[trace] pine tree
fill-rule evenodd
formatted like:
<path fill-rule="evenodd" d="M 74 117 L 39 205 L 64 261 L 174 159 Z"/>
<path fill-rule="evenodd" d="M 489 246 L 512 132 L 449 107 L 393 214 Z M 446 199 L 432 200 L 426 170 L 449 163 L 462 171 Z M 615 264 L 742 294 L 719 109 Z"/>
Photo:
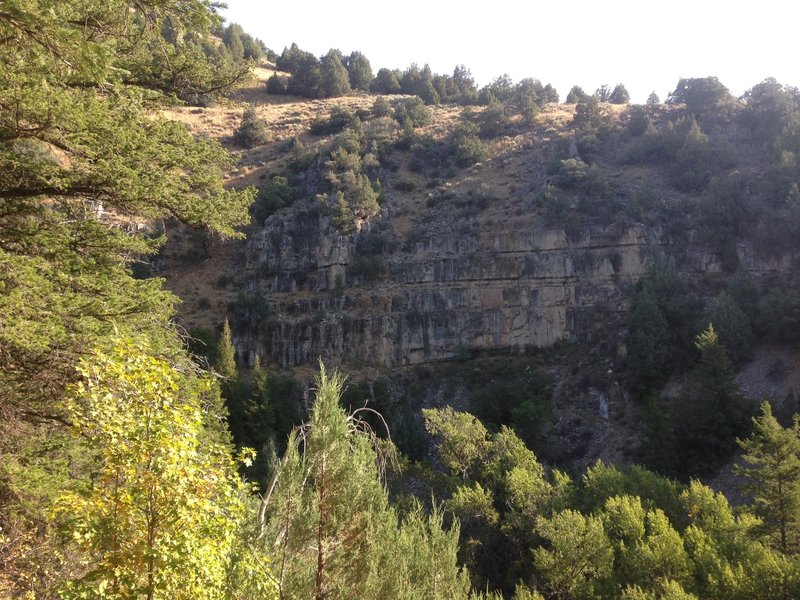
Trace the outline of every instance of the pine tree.
<path fill-rule="evenodd" d="M 247 387 L 237 368 L 236 361 L 236 355 L 232 340 L 229 322 L 226 318 L 216 347 L 214 369 L 221 378 L 220 384 L 221 394 L 225 401 L 228 414 L 228 422 L 233 439 L 237 446 L 246 446 L 252 442 L 248 434 L 251 428 L 248 413 L 248 399 Z"/>
<path fill-rule="evenodd" d="M 554 598 L 593 597 L 591 590 L 596 581 L 606 579 L 612 572 L 614 556 L 612 546 L 604 531 L 600 518 L 596 516 L 585 516 L 573 510 L 566 510 L 549 518 L 541 517 L 537 519 L 537 531 L 548 543 L 548 547 L 539 547 L 534 550 L 534 562 L 546 585 L 551 591 Z"/>
<path fill-rule="evenodd" d="M 310 424 L 291 434 L 288 447 L 262 506 L 263 538 L 270 549 L 281 598 L 306 598 L 325 599 L 409 597 L 445 598 L 467 597 L 468 581 L 456 565 L 457 527 L 445 533 L 441 525 L 441 516 L 436 513 L 428 520 L 417 509 L 403 522 L 389 505 L 387 493 L 381 482 L 374 437 L 355 416 L 346 414 L 339 404 L 343 379 L 335 372 L 329 375 L 321 368 Z"/>
<path fill-rule="evenodd" d="M 666 374 L 670 355 L 672 351 L 669 327 L 668 323 L 656 300 L 650 286 L 644 285 L 635 297 L 631 321 L 631 341 L 629 354 L 632 365 L 631 369 L 636 385 L 643 390 L 659 383 Z"/>
<path fill-rule="evenodd" d="M 217 142 L 195 139 L 184 125 L 153 115 L 153 108 L 168 101 L 166 94 L 224 93 L 245 74 L 233 80 L 184 38 L 205 36 L 217 18 L 204 1 L 138 1 L 134 10 L 123 4 L 84 3 L 73 0 L 44 3 L 10 0 L 0 15 L 0 125 L 0 172 L 13 176 L 0 176 L 0 196 L 4 207 L 0 219 L 4 239 L 0 260 L 4 292 L 0 296 L 0 309 L 5 321 L 0 333 L 0 404 L 10 398 L 29 407 L 42 399 L 41 412 L 66 381 L 80 356 L 100 336 L 110 332 L 113 319 L 134 330 L 153 329 L 170 316 L 174 301 L 154 280 L 131 280 L 127 267 L 129 258 L 155 252 L 164 239 L 156 236 L 149 240 L 102 226 L 95 217 L 102 210 L 145 221 L 168 216 L 229 236 L 236 235 L 235 227 L 248 222 L 252 191 L 225 190 L 221 176 L 234 162 Z M 176 69 L 190 81 L 179 81 Z"/>
<path fill-rule="evenodd" d="M 692 372 L 687 388 L 676 401 L 674 427 L 677 438 L 676 448 L 683 459 L 682 473 L 692 475 L 707 473 L 718 467 L 736 448 L 736 436 L 743 433 L 747 420 L 747 408 L 735 382 L 733 370 L 725 348 L 720 344 L 714 326 L 710 325 L 696 337 L 696 345 L 701 354 L 700 361 Z"/>
<path fill-rule="evenodd" d="M 761 415 L 752 419 L 754 427 L 752 434 L 746 440 L 739 440 L 747 466 L 738 468 L 738 473 L 746 477 L 748 481 L 744 488 L 752 497 L 751 511 L 762 519 L 764 530 L 775 547 L 785 554 L 798 552 L 800 542 L 800 418 L 796 415 L 791 428 L 782 428 L 774 416 L 769 403 L 764 401 L 761 406 Z"/>
<path fill-rule="evenodd" d="M 588 94 L 579 86 L 575 84 L 570 90 L 564 102 L 568 104 L 573 104 L 583 102 L 588 98 Z"/>
<path fill-rule="evenodd" d="M 5 491 L 0 495 L 4 548 L 3 582 L 18 581 L 21 587 L 9 593 L 53 597 L 54 580 L 83 570 L 72 547 L 61 554 L 51 536 L 54 507 L 61 491 L 83 487 L 106 466 L 67 435 L 65 389 L 78 379 L 78 364 L 118 336 L 145 336 L 165 361 L 189 372 L 196 368 L 185 357 L 175 328 L 170 322 L 176 301 L 158 279 L 133 279 L 131 261 L 156 252 L 165 239 L 155 224 L 147 237 L 131 235 L 122 227 L 108 227 L 98 216 L 109 215 L 114 223 L 156 224 L 169 216 L 224 236 L 239 236 L 235 228 L 249 222 L 248 208 L 254 192 L 224 188 L 222 174 L 233 166 L 233 158 L 215 141 L 195 138 L 185 126 L 159 115 L 159 108 L 184 98 L 212 100 L 226 94 L 247 74 L 247 65 L 235 66 L 211 51 L 210 30 L 223 22 L 205 0 L 145 0 L 129 3 L 70 0 L 48 1 L 6 0 L 0 10 L 0 204 L 0 289 L 0 414 L 0 478 Z M 9 469 L 35 448 L 38 464 L 47 465 L 47 479 L 55 485 L 42 486 L 22 470 Z M 214 404 L 213 393 L 201 393 L 204 410 Z M 9 522 L 4 515 L 20 515 Z M 60 459 L 75 455 L 80 461 Z"/>
<path fill-rule="evenodd" d="M 481 422 L 471 414 L 454 411 L 451 406 L 441 409 L 423 409 L 426 429 L 430 434 L 440 438 L 439 454 L 445 466 L 461 476 L 465 481 L 469 479 L 471 472 L 486 459 L 488 449 L 487 430 Z"/>

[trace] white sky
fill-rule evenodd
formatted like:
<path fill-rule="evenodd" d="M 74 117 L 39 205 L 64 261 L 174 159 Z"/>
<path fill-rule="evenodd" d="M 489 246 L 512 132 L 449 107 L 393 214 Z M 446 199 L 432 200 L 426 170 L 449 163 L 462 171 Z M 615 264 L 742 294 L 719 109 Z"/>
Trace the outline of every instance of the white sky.
<path fill-rule="evenodd" d="M 716 76 L 737 96 L 769 76 L 787 85 L 800 86 L 800 21 L 800 4 L 792 0 L 762 0 L 758 2 L 689 0 L 558 0 L 518 2 L 503 0 L 476 2 L 444 0 L 315 0 L 307 1 L 225 0 L 230 8 L 222 12 L 226 19 L 237 23 L 278 53 L 293 42 L 319 56 L 336 47 L 346 54 L 356 49 L 367 56 L 375 73 L 381 67 L 404 69 L 412 63 L 429 63 L 434 72 L 451 74 L 458 63 L 467 66 L 480 86 L 507 72 L 515 81 L 529 76 L 554 85 L 563 99 L 575 83 L 591 94 L 601 84 L 623 83 L 635 102 L 643 102 L 652 90 L 664 100 L 681 77 Z"/>

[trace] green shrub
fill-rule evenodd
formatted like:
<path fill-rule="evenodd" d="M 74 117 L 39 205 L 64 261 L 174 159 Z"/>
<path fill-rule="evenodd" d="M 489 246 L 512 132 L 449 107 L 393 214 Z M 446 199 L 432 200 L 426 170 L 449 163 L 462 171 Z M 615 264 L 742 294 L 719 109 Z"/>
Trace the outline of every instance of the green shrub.
<path fill-rule="evenodd" d="M 426 125 L 430 122 L 431 115 L 430 110 L 422 99 L 418 97 L 414 97 L 396 101 L 394 105 L 394 117 L 402 127 L 408 126 L 415 128 Z"/>
<path fill-rule="evenodd" d="M 579 159 L 571 158 L 571 159 L 556 161 L 550 167 L 548 171 L 554 184 L 563 189 L 572 189 L 577 187 L 584 183 L 589 172 L 589 166 Z"/>
<path fill-rule="evenodd" d="M 356 127 L 360 125 L 360 120 L 354 113 L 343 107 L 335 106 L 331 110 L 327 119 L 323 118 L 315 119 L 310 126 L 310 132 L 315 135 L 325 135 L 338 133 L 350 127 Z"/>
<path fill-rule="evenodd" d="M 239 126 L 236 130 L 233 137 L 234 141 L 239 145 L 245 148 L 252 148 L 256 146 L 263 145 L 269 141 L 269 133 L 267 127 L 266 122 L 258 116 L 254 108 L 248 107 L 244 112 Z"/>
<path fill-rule="evenodd" d="M 291 171 L 295 173 L 299 173 L 307 170 L 318 157 L 318 152 L 315 148 L 305 145 L 300 138 L 293 137 L 288 144 L 288 166 Z"/>
<path fill-rule="evenodd" d="M 505 131 L 509 121 L 504 105 L 498 102 L 494 102 L 489 105 L 477 116 L 476 120 L 479 127 L 479 135 L 483 138 L 494 138 L 502 135 Z"/>
<path fill-rule="evenodd" d="M 373 255 L 359 255 L 354 258 L 349 267 L 349 271 L 350 275 L 364 280 L 368 282 L 373 282 L 382 277 L 387 273 L 388 269 L 383 256 L 378 253 Z"/>
<path fill-rule="evenodd" d="M 263 223 L 264 220 L 279 210 L 288 206 L 295 200 L 295 190 L 290 186 L 286 177 L 279 176 L 275 176 L 263 187 L 259 189 L 256 200 L 252 207 L 253 219 L 258 223 Z"/>
<path fill-rule="evenodd" d="M 629 114 L 629 118 L 627 126 L 627 130 L 632 136 L 637 137 L 643 135 L 648 129 L 650 127 L 651 121 L 645 109 L 638 106 L 630 110 Z"/>
<path fill-rule="evenodd" d="M 467 167 L 477 163 L 485 159 L 487 155 L 488 151 L 485 145 L 479 138 L 476 132 L 476 128 L 465 123 L 458 125 L 451 135 L 450 143 L 454 159 L 457 166 L 462 167 Z"/>
<path fill-rule="evenodd" d="M 379 96 L 381 97 L 376 98 L 373 104 L 372 109 L 372 114 L 376 117 L 389 117 L 392 113 L 391 105 L 385 97 Z"/>
<path fill-rule="evenodd" d="M 409 169 L 418 173 L 422 172 L 431 173 L 446 166 L 451 151 L 446 143 L 440 140 L 435 139 L 431 136 L 414 136 L 413 142 L 409 148 L 410 152 Z"/>
<path fill-rule="evenodd" d="M 275 73 L 267 80 L 266 86 L 266 90 L 268 94 L 282 95 L 287 93 L 288 89 L 288 82 L 289 78 L 286 76 L 282 76 Z"/>

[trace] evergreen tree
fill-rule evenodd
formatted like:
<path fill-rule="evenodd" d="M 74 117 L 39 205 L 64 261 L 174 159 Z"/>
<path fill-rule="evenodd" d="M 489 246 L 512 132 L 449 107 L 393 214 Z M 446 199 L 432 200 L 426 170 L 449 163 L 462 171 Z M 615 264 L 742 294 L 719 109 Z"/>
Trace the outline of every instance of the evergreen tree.
<path fill-rule="evenodd" d="M 247 404 L 245 410 L 247 426 L 247 437 L 246 444 L 251 447 L 260 448 L 275 437 L 277 430 L 277 417 L 275 409 L 275 402 L 271 399 L 268 373 L 261 363 L 260 358 L 256 356 L 251 375 L 251 382 Z"/>
<path fill-rule="evenodd" d="M 751 327 L 756 323 L 759 311 L 759 290 L 754 278 L 747 270 L 740 266 L 734 274 L 727 291 L 729 295 L 746 316 Z"/>
<path fill-rule="evenodd" d="M 673 351 L 668 321 L 659 306 L 650 285 L 644 284 L 635 297 L 631 319 L 631 339 L 629 353 L 631 364 L 631 372 L 634 383 L 641 390 L 654 387 L 669 373 L 670 357 Z"/>
<path fill-rule="evenodd" d="M 227 381 L 232 381 L 236 380 L 238 375 L 235 358 L 235 351 L 232 340 L 230 325 L 228 319 L 226 318 L 223 325 L 222 331 L 217 342 L 215 355 L 216 359 L 214 367 L 217 372 Z"/>
<path fill-rule="evenodd" d="M 251 148 L 262 145 L 269 141 L 269 133 L 265 121 L 259 117 L 257 113 L 253 107 L 247 107 L 244 112 L 239 126 L 234 133 L 234 141 L 241 146 L 245 148 Z"/>
<path fill-rule="evenodd" d="M 320 61 L 312 54 L 298 49 L 296 53 L 290 54 L 286 61 L 292 75 L 287 82 L 287 93 L 312 98 L 322 97 L 321 84 L 322 77 Z M 335 77 L 342 75 L 334 63 L 335 59 L 329 61 L 331 80 L 331 85 L 335 86 L 342 80 Z"/>
<path fill-rule="evenodd" d="M 654 91 L 649 94 L 649 95 L 646 101 L 646 104 L 650 106 L 654 106 L 660 104 L 660 99 L 658 95 L 657 95 L 655 91 Z"/>
<path fill-rule="evenodd" d="M 671 104 L 685 104 L 687 111 L 698 117 L 717 111 L 723 106 L 733 100 L 728 89 L 715 77 L 707 77 L 703 78 L 681 78 L 674 91 L 670 93 L 667 102 Z"/>
<path fill-rule="evenodd" d="M 350 85 L 353 89 L 367 91 L 373 79 L 373 72 L 369 60 L 360 52 L 354 51 L 347 58 L 344 63 L 348 73 Z"/>
<path fill-rule="evenodd" d="M 234 61 L 239 62 L 243 61 L 245 57 L 245 48 L 243 40 L 245 34 L 241 26 L 232 22 L 224 31 L 222 38 L 225 45 L 230 51 Z"/>
<path fill-rule="evenodd" d="M 595 580 L 602 580 L 608 577 L 612 572 L 614 556 L 612 546 L 603 529 L 602 521 L 597 516 L 585 516 L 573 510 L 566 510 L 555 515 L 551 518 L 541 517 L 537 519 L 537 531 L 548 543 L 549 548 L 540 547 L 534 550 L 534 563 L 555 598 L 569 598 L 592 597 L 591 590 Z"/>
<path fill-rule="evenodd" d="M 240 375 L 236 365 L 236 353 L 232 341 L 230 326 L 226 318 L 216 347 L 214 369 L 221 378 L 220 389 L 227 408 L 229 427 L 235 443 L 240 447 L 245 446 L 251 442 L 249 435 L 250 427 L 250 421 L 248 413 L 248 391 L 245 383 Z"/>
<path fill-rule="evenodd" d="M 351 86 L 348 72 L 342 61 L 342 57 L 339 51 L 331 49 L 320 61 L 320 79 L 319 92 L 321 97 L 338 97 L 351 93 Z"/>
<path fill-rule="evenodd" d="M 267 93 L 279 95 L 288 93 L 288 77 L 284 76 L 280 76 L 276 71 L 267 81 L 266 86 Z"/>
<path fill-rule="evenodd" d="M 594 96 L 601 102 L 609 102 L 610 100 L 611 90 L 607 84 L 603 84 L 595 91 Z"/>
<path fill-rule="evenodd" d="M 586 101 L 589 96 L 581 87 L 576 85 L 571 88 L 565 100 L 565 103 L 570 104 L 574 104 Z"/>
<path fill-rule="evenodd" d="M 401 73 L 398 71 L 385 68 L 380 68 L 370 86 L 370 91 L 379 93 L 390 94 L 397 94 L 401 92 L 401 88 L 400 79 Z"/>
<path fill-rule="evenodd" d="M 700 361 L 692 372 L 689 384 L 676 401 L 674 430 L 677 437 L 676 447 L 682 460 L 681 473 L 689 475 L 710 473 L 731 455 L 736 446 L 736 436 L 742 434 L 747 422 L 747 407 L 737 388 L 732 367 L 724 347 L 720 344 L 713 326 L 709 325 L 707 329 L 697 336 L 696 346 L 701 353 Z"/>
<path fill-rule="evenodd" d="M 720 342 L 725 348 L 734 364 L 742 364 L 750 354 L 752 339 L 752 329 L 747 315 L 742 311 L 734 300 L 727 294 L 723 292 L 706 312 L 704 320 L 712 324 Z"/>
<path fill-rule="evenodd" d="M 746 465 L 736 470 L 748 479 L 745 489 L 752 498 L 751 511 L 762 519 L 763 529 L 774 546 L 784 554 L 797 553 L 800 548 L 800 418 L 796 415 L 791 428 L 783 429 L 773 415 L 770 404 L 764 401 L 761 406 L 761 415 L 753 418 L 753 431 L 747 439 L 739 441 Z"/>
<path fill-rule="evenodd" d="M 204 2 L 163 2 L 140 2 L 134 12 L 120 5 L 102 6 L 84 28 L 83 4 L 71 1 L 54 3 L 51 10 L 30 10 L 25 2 L 9 6 L 15 18 L 0 18 L 0 35 L 7 41 L 0 49 L 0 107 L 15 106 L 14 110 L 0 109 L 0 171 L 14 176 L 0 178 L 0 195 L 4 202 L 0 225 L 6 236 L 0 255 L 4 285 L 0 306 L 6 325 L 0 332 L 3 395 L 20 393 L 29 399 L 50 397 L 69 377 L 78 355 L 111 328 L 109 321 L 123 315 L 132 328 L 170 315 L 173 300 L 152 280 L 132 280 L 128 275 L 126 257 L 155 252 L 164 238 L 146 239 L 103 227 L 95 219 L 97 207 L 145 220 L 173 216 L 224 235 L 235 235 L 234 227 L 248 222 L 247 208 L 253 198 L 250 191 L 225 190 L 221 173 L 232 165 L 232 159 L 216 142 L 195 139 L 182 124 L 152 116 L 152 108 L 165 98 L 126 82 L 123 75 L 144 67 L 131 64 L 136 53 L 161 40 L 144 22 L 160 24 L 169 19 L 182 28 L 195 20 L 198 35 L 214 21 Z M 161 88 L 160 78 L 152 73 L 142 86 Z M 191 67 L 213 69 L 201 55 Z M 198 87 L 185 87 L 181 90 L 200 90 L 204 84 L 198 75 Z M 130 47 L 129 54 L 117 54 L 117 47 Z M 60 361 L 47 360 L 57 348 Z M 174 85 L 163 83 L 166 91 L 175 91 Z M 35 39 L 26 32 L 37 31 Z"/>
<path fill-rule="evenodd" d="M 442 442 L 439 448 L 441 458 L 446 467 L 461 475 L 464 480 L 468 479 L 471 472 L 485 459 L 487 451 L 487 431 L 481 422 L 470 414 L 457 412 L 450 407 L 442 409 L 424 409 L 423 414 L 425 418 L 426 428 L 429 433 L 441 438 Z"/>
<path fill-rule="evenodd" d="M 144 336 L 163 360 L 189 373 L 196 369 L 185 357 L 174 327 L 170 323 L 176 298 L 162 290 L 159 279 L 133 279 L 130 266 L 132 258 L 154 253 L 164 241 L 163 235 L 133 236 L 121 228 L 105 226 L 98 215 L 108 213 L 140 224 L 172 217 L 224 236 L 239 236 L 235 228 L 248 222 L 252 192 L 223 188 L 223 174 L 234 162 L 216 141 L 195 138 L 185 126 L 158 115 L 159 107 L 199 95 L 211 100 L 227 93 L 247 74 L 248 66 L 235 66 L 210 51 L 210 30 L 222 21 L 202 0 L 143 0 L 134 4 L 77 1 L 41 2 L 9 0 L 0 12 L 0 183 L 2 243 L 0 249 L 0 314 L 0 404 L 1 472 L 0 515 L 20 515 L 12 521 L 3 519 L 4 551 L 4 581 L 18 581 L 22 587 L 9 593 L 53 597 L 54 579 L 73 576 L 85 568 L 72 548 L 56 552 L 51 527 L 59 493 L 89 487 L 90 478 L 106 469 L 104 449 L 87 453 L 79 441 L 66 436 L 65 387 L 78 379 L 77 365 L 97 348 L 108 348 L 111 337 Z M 7 470 L 24 456 L 25 447 L 38 449 L 37 462 L 48 465 L 49 490 L 20 471 Z M 219 429 L 220 416 L 214 400 L 202 393 L 211 429 Z M 57 457 L 80 453 L 85 460 L 70 463 Z M 190 552 L 183 564 L 201 560 L 198 553 Z M 99 429 L 117 427 L 121 423 L 97 423 Z M 108 482 L 94 481 L 100 496 Z"/>
<path fill-rule="evenodd" d="M 292 43 L 290 47 L 285 47 L 283 51 L 276 61 L 276 68 L 281 71 L 287 72 L 293 75 L 297 74 L 305 64 L 308 57 L 313 55 L 300 49 L 296 43 Z"/>
<path fill-rule="evenodd" d="M 622 83 L 616 85 L 609 95 L 608 101 L 613 104 L 626 104 L 630 102 L 630 94 Z"/>
<path fill-rule="evenodd" d="M 559 103 L 559 95 L 556 89 L 549 83 L 544 86 L 542 96 L 544 103 Z"/>
<path fill-rule="evenodd" d="M 454 68 L 452 79 L 453 84 L 458 96 L 457 101 L 462 104 L 474 104 L 478 98 L 478 93 L 475 81 L 470 70 L 463 65 L 459 65 Z"/>
<path fill-rule="evenodd" d="M 322 367 L 317 383 L 317 393 L 309 425 L 290 437 L 288 448 L 262 507 L 264 537 L 269 546 L 281 598 L 385 598 L 392 597 L 463 598 L 468 594 L 468 581 L 455 562 L 458 530 L 443 531 L 440 513 L 427 519 L 416 510 L 403 522 L 389 505 L 386 489 L 381 485 L 373 436 L 355 416 L 347 415 L 339 405 L 343 379 L 336 373 L 328 375 Z"/>

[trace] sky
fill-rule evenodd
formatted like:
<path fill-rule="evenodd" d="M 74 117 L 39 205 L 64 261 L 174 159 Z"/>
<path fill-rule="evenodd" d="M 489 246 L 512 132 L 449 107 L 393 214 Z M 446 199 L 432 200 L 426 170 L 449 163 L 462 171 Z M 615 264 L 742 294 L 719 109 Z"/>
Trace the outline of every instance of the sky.
<path fill-rule="evenodd" d="M 545 2 L 497 0 L 478 2 L 442 0 L 396 0 L 390 3 L 373 0 L 303 1 L 225 0 L 229 7 L 221 12 L 228 21 L 237 23 L 278 53 L 292 43 L 319 56 L 336 47 L 346 55 L 357 49 L 369 59 L 374 72 L 383 67 L 404 69 L 412 63 L 429 64 L 435 73 L 452 74 L 455 65 L 465 64 L 480 86 L 505 73 L 515 81 L 529 76 L 554 85 L 563 99 L 571 87 L 577 84 L 590 94 L 602 84 L 625 84 L 634 102 L 643 103 L 654 90 L 663 101 L 681 78 L 715 76 L 737 96 L 769 76 L 786 85 L 800 86 L 798 18 L 800 5 L 791 0 L 762 0 L 758 2 L 703 0 L 617 0 L 550 0 Z"/>

